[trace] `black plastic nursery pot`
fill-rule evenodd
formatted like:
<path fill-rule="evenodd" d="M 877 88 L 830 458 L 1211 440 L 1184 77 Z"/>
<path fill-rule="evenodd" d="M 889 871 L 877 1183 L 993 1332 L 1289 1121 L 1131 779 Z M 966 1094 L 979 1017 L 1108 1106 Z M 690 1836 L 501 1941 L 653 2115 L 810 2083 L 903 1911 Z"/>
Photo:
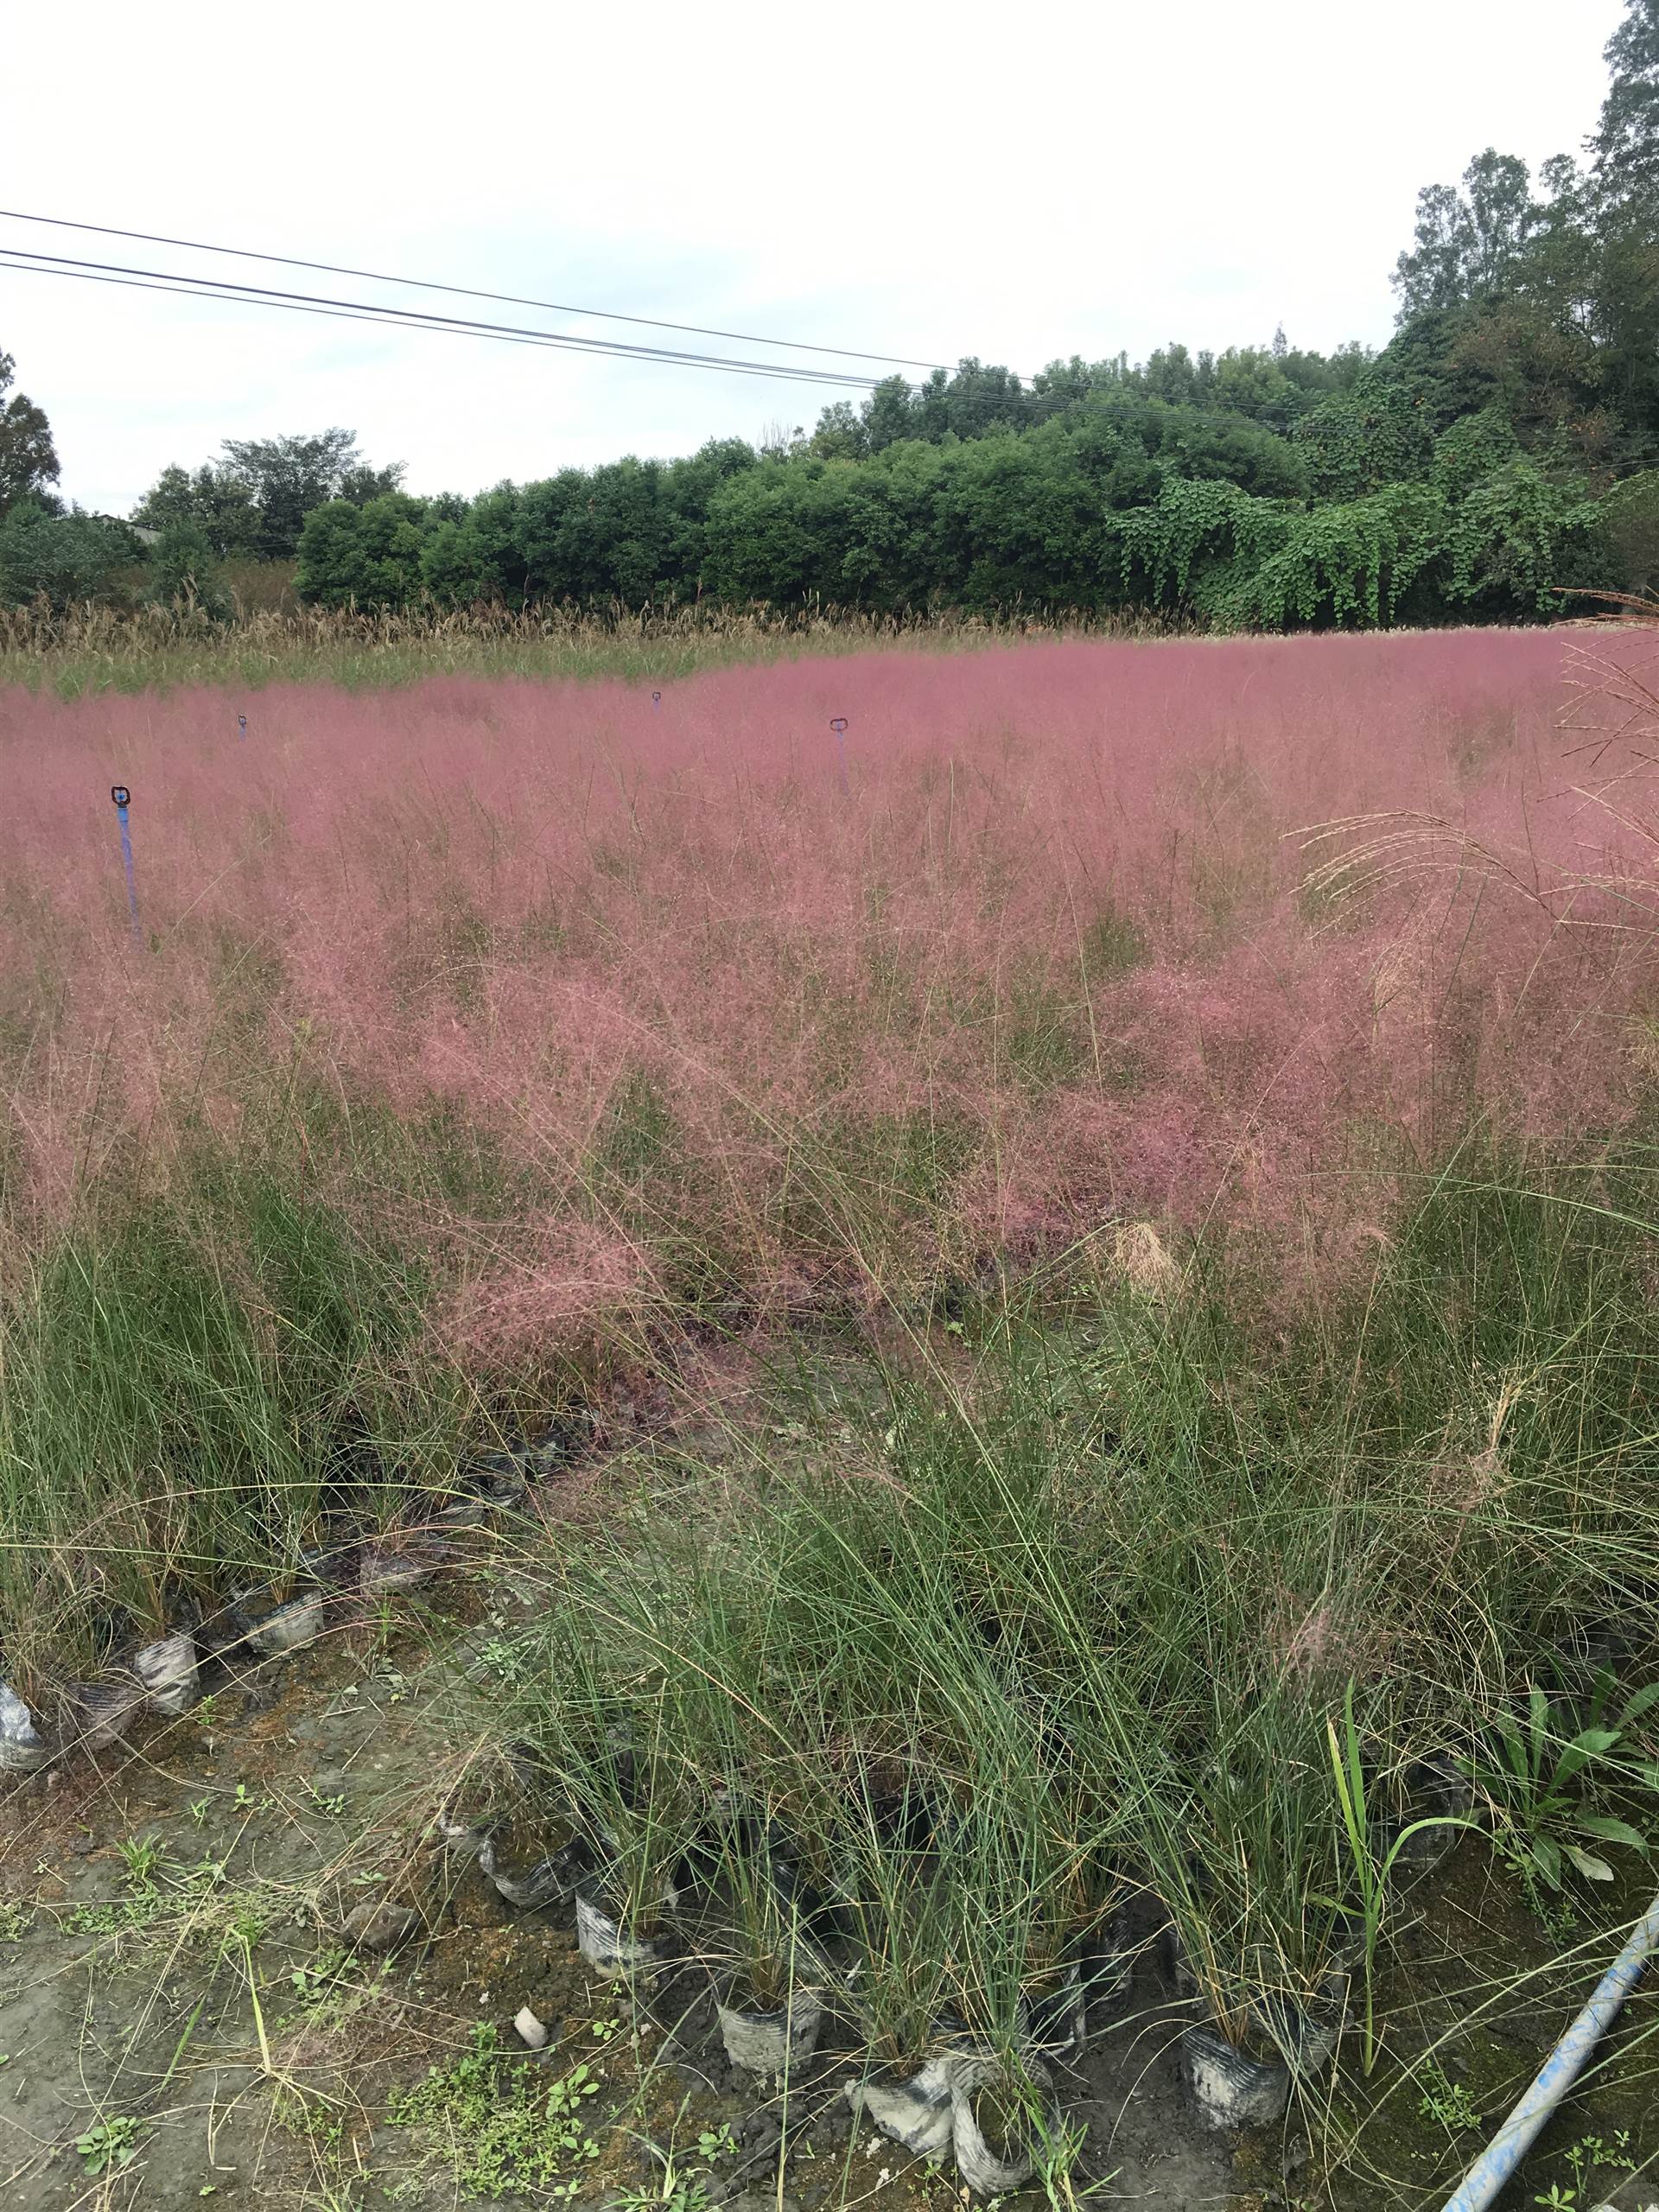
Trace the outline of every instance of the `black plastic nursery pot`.
<path fill-rule="evenodd" d="M 797 1846 L 775 1823 L 768 1826 L 766 1842 L 768 1874 L 779 1901 L 792 1913 L 803 1932 L 819 1941 L 848 1933 L 849 1919 L 844 1906 L 831 1897 L 802 1872 Z"/>
<path fill-rule="evenodd" d="M 1052 2057 L 1070 2050 L 1082 2050 L 1091 2029 L 1101 2025 L 1135 1980 L 1135 1948 L 1128 1935 L 1128 1911 L 1121 1907 L 1067 1944 L 1064 1961 L 1038 1980 L 1024 1999 L 1024 2028 L 1027 2050 L 1046 2051 Z"/>
<path fill-rule="evenodd" d="M 452 1547 L 441 1537 L 400 1534 L 368 1540 L 360 1548 L 358 1557 L 358 1585 L 364 1597 L 390 1596 L 420 1586 L 429 1581 L 457 1556 Z"/>
<path fill-rule="evenodd" d="M 1476 1819 L 1477 1796 L 1473 1785 L 1447 1753 L 1433 1753 L 1408 1766 L 1403 1777 L 1404 1806 L 1397 1815 L 1380 1824 L 1376 1840 L 1379 1857 L 1385 1860 L 1393 1851 L 1395 1870 L 1403 1873 L 1426 1872 L 1440 1865 L 1455 1847 L 1465 1830 Z"/>
<path fill-rule="evenodd" d="M 1071 1954 L 1077 1965 L 1088 2025 L 1115 2005 L 1128 1992 L 1134 1975 L 1135 1946 L 1131 1936 L 1129 1904 L 1122 1902 L 1075 1939 Z"/>
<path fill-rule="evenodd" d="M 936 2055 L 909 2074 L 893 2073 L 863 2081 L 849 2080 L 843 2092 L 855 2118 L 867 2117 L 881 2133 L 918 2158 L 940 2158 L 951 2144 L 954 2130 L 953 2089 L 957 2073 L 963 2063 L 963 2055 L 947 2052 Z"/>
<path fill-rule="evenodd" d="M 133 1670 L 144 1689 L 150 1708 L 165 1718 L 178 1718 L 195 1703 L 200 1694 L 198 1652 L 193 1633 L 181 1627 L 139 1647 L 132 1657 Z"/>
<path fill-rule="evenodd" d="M 717 2015 L 726 2054 L 731 2064 L 768 2079 L 780 2079 L 800 2071 L 809 2063 L 816 2048 L 823 2017 L 823 2006 L 816 1992 L 804 1986 L 792 1989 L 782 2005 L 761 2005 L 740 1985 L 732 1985 L 717 2000 Z"/>
<path fill-rule="evenodd" d="M 1033 2174 L 1041 2139 L 1027 2097 L 1033 2092 L 1048 2111 L 1051 2125 L 1057 2120 L 1051 2077 L 1039 2062 L 1027 2065 L 1027 2083 L 1012 2090 L 1001 2069 L 994 2063 L 965 2065 L 957 2069 L 951 2084 L 952 2143 L 959 2180 L 973 2196 L 998 2198 L 1026 2185 Z"/>
<path fill-rule="evenodd" d="M 1041 1986 L 1027 1993 L 1021 2001 L 1022 2039 L 1032 2050 L 1054 2055 L 1081 2051 L 1087 2037 L 1088 2016 L 1081 1966 L 1075 1958 L 1045 1980 Z"/>
<path fill-rule="evenodd" d="M 511 1452 L 492 1450 L 477 1454 L 458 1471 L 453 1487 L 441 1493 L 442 1499 L 433 1516 L 437 1527 L 453 1529 L 479 1525 L 494 1512 L 512 1510 L 523 1503 L 528 1493 L 528 1479 L 518 1457 Z"/>
<path fill-rule="evenodd" d="M 1202 2118 L 1217 2127 L 1271 2124 L 1284 2115 L 1294 2082 L 1313 2080 L 1332 2058 L 1345 2020 L 1350 1978 L 1346 1964 L 1338 1964 L 1325 1976 L 1314 2005 L 1306 2010 L 1276 1990 L 1257 1991 L 1241 2004 L 1238 2015 L 1254 2048 L 1243 2048 L 1212 2018 L 1192 2024 L 1181 2034 L 1181 2069 L 1184 2082 Z M 1179 1996 L 1193 1999 L 1201 1991 L 1173 1929 L 1166 1931 L 1165 1961 L 1167 1976 Z M 1340 1956 L 1351 1959 L 1351 1947 Z"/>
<path fill-rule="evenodd" d="M 327 1594 L 320 1586 L 307 1586 L 278 1601 L 271 1592 L 255 1592 L 238 1599 L 232 1610 L 247 1648 L 263 1656 L 279 1656 L 307 1649 L 319 1640 L 325 1624 Z"/>
<path fill-rule="evenodd" d="M 1283 2117 L 1293 2083 L 1314 2079 L 1333 2057 L 1345 2018 L 1347 1974 L 1337 1972 L 1328 1978 L 1317 2011 L 1305 2012 L 1275 1993 L 1256 1998 L 1249 2006 L 1249 2017 L 1261 2055 L 1241 2048 L 1212 2020 L 1196 2024 L 1183 2031 L 1181 2048 L 1182 2076 L 1202 2118 L 1217 2127 L 1269 2124 Z"/>
<path fill-rule="evenodd" d="M 629 1928 L 620 1909 L 598 1891 L 578 1889 L 575 1897 L 575 1918 L 580 1954 L 604 1980 L 630 1980 L 652 1976 L 667 1964 L 668 1940 L 659 1933 L 639 1934 Z"/>
<path fill-rule="evenodd" d="M 137 1675 L 124 1670 L 114 1670 L 93 1681 L 73 1681 L 64 1684 L 60 1693 L 61 1734 L 65 1743 L 90 1751 L 108 1748 L 124 1741 L 144 1711 L 147 1692 Z"/>
<path fill-rule="evenodd" d="M 1199 2024 L 1188 2027 L 1182 2034 L 1180 2053 L 1182 2077 L 1198 2113 L 1211 2126 L 1228 2128 L 1274 2123 L 1282 2119 L 1287 2108 L 1293 2071 L 1282 2056 L 1258 2060 L 1238 2048 L 1215 2025 Z"/>
<path fill-rule="evenodd" d="M 510 1834 L 486 1833 L 479 1842 L 477 1866 L 505 1901 L 521 1910 L 533 1910 L 570 1901 L 594 1870 L 592 1854 L 573 1840 L 550 1851 L 537 1852 L 517 1847 L 519 1840 Z"/>
<path fill-rule="evenodd" d="M 50 1744 L 37 1727 L 35 1716 L 22 1697 L 6 1682 L 0 1680 L 0 1773 L 27 1774 L 43 1767 L 53 1754 Z"/>

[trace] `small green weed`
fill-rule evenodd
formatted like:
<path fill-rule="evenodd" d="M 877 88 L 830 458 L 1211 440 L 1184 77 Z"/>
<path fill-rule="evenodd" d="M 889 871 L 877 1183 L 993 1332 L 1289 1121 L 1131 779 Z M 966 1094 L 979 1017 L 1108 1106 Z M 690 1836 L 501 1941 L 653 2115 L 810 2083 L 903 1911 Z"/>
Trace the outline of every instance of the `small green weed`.
<path fill-rule="evenodd" d="M 706 2177 L 683 2166 L 671 2152 L 657 2153 L 661 2162 L 661 2177 L 652 2185 L 622 2190 L 616 2201 L 619 2212 L 708 2212 L 711 2201 L 708 2193 Z"/>
<path fill-rule="evenodd" d="M 155 1837 L 129 1839 L 118 1841 L 115 1847 L 124 1866 L 127 1885 L 137 1897 L 152 1897 L 156 1892 L 156 1873 L 168 1853 L 164 1840 Z"/>
<path fill-rule="evenodd" d="M 1452 2130 L 1482 2126 L 1483 2115 L 1475 2107 L 1467 2088 L 1452 2082 L 1439 2063 L 1430 2061 L 1420 2071 L 1418 2077 L 1424 2089 L 1417 2107 L 1421 2115 Z"/>
<path fill-rule="evenodd" d="M 1605 2171 L 1633 2175 L 1637 2170 L 1636 2160 L 1630 2156 L 1630 2131 L 1618 2130 L 1610 2144 L 1599 2135 L 1585 2135 L 1564 2152 L 1573 2178 L 1570 2183 L 1552 2183 L 1547 2193 L 1536 2196 L 1532 2202 L 1548 2212 L 1586 2212 L 1592 2199 L 1604 2192 L 1595 2176 Z"/>
<path fill-rule="evenodd" d="M 350 1954 L 341 1947 L 333 1947 L 317 1955 L 313 1960 L 292 1970 L 289 1977 L 299 2003 L 312 2009 L 324 2004 L 336 1991 L 341 1974 L 350 1965 Z"/>
<path fill-rule="evenodd" d="M 599 2156 L 599 2146 L 584 2131 L 583 2106 L 598 2093 L 599 2079 L 585 2062 L 550 2082 L 544 2072 L 528 2061 L 516 2062 L 499 2049 L 496 2027 L 483 2022 L 474 2027 L 471 2047 L 446 2067 L 433 2067 L 425 2081 L 392 2102 L 387 2113 L 393 2126 L 431 2127 L 442 2134 L 461 2191 L 492 2198 L 536 2188 L 560 2199 L 575 2196 L 580 2189 L 579 2168 Z"/>
<path fill-rule="evenodd" d="M 1585 1784 L 1601 1779 L 1654 1789 L 1659 1776 L 1646 1762 L 1633 1761 L 1622 1751 L 1632 1726 L 1659 1698 L 1659 1684 L 1649 1685 L 1629 1700 L 1611 1726 L 1605 1718 L 1614 1680 L 1604 1674 L 1582 1726 L 1567 1704 L 1554 1704 L 1541 1687 L 1530 1688 L 1524 1720 L 1507 1713 L 1497 1716 L 1485 1745 L 1466 1770 L 1494 1808 L 1496 1846 L 1531 1890 L 1539 1883 L 1554 1892 L 1562 1888 L 1563 1861 L 1586 1879 L 1611 1883 L 1615 1871 L 1604 1857 L 1586 1846 L 1612 1844 L 1644 1853 L 1648 1840 L 1625 1820 L 1590 1812 L 1580 1795 Z"/>
<path fill-rule="evenodd" d="M 130 2164 L 137 2154 L 138 2135 L 142 2123 L 137 2116 L 124 2115 L 100 2120 L 77 2139 L 75 2146 L 88 2176 L 93 2177 Z"/>

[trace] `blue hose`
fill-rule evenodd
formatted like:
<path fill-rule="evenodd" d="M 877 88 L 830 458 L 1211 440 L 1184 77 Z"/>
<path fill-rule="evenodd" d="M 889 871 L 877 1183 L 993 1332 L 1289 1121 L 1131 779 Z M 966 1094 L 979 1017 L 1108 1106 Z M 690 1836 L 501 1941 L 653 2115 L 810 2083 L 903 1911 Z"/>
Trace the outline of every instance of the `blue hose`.
<path fill-rule="evenodd" d="M 1659 1946 L 1659 1900 L 1657 1897 L 1579 2016 L 1563 2035 L 1530 2088 L 1444 2209 L 1444 2212 L 1486 2212 L 1583 2069 L 1639 1978 L 1651 1952 Z"/>

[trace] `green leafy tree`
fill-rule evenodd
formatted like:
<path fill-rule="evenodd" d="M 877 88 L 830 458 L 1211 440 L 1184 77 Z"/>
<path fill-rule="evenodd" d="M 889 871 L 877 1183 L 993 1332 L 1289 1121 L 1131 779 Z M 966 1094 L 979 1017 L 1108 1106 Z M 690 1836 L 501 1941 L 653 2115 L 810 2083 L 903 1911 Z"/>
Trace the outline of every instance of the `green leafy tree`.
<path fill-rule="evenodd" d="M 810 442 L 811 450 L 822 459 L 862 460 L 869 451 L 867 427 L 851 402 L 843 400 L 827 405 L 822 411 Z"/>
<path fill-rule="evenodd" d="M 445 502 L 429 503 L 429 529 L 420 554 L 423 587 L 438 604 L 454 607 L 493 602 L 518 608 L 526 602 L 524 562 L 518 544 L 523 496 L 512 486 L 504 485 L 469 503 L 459 502 L 459 514 L 444 512 Z"/>
<path fill-rule="evenodd" d="M 1258 564 L 1240 561 L 1211 595 L 1210 609 L 1225 620 L 1278 631 L 1298 626 L 1378 626 L 1400 618 L 1413 588 L 1445 550 L 1448 514 L 1444 495 L 1430 486 L 1397 483 L 1356 500 L 1320 505 L 1287 518 L 1281 539 Z"/>
<path fill-rule="evenodd" d="M 43 507 L 54 504 L 49 488 L 59 481 L 60 469 L 48 418 L 42 409 L 21 392 L 10 392 L 16 377 L 13 357 L 0 351 L 0 517 L 24 499 Z"/>
<path fill-rule="evenodd" d="M 301 534 L 296 588 L 306 601 L 333 607 L 407 607 L 419 598 L 423 587 L 422 563 L 427 516 L 425 504 L 399 493 L 390 493 L 361 506 L 340 499 L 312 510 L 305 518 Z"/>
<path fill-rule="evenodd" d="M 402 468 L 379 473 L 391 481 L 373 482 L 375 472 L 365 471 L 359 461 L 355 433 L 335 426 L 315 434 L 290 435 L 265 439 L 224 441 L 225 470 L 245 486 L 259 516 L 257 550 L 266 557 L 286 557 L 296 553 L 306 515 L 334 499 L 348 496 L 346 485 L 353 486 L 353 503 L 364 506 L 397 488 Z"/>
<path fill-rule="evenodd" d="M 168 467 L 131 512 L 133 524 L 162 532 L 187 524 L 200 531 L 215 556 L 220 559 L 255 555 L 262 540 L 262 519 L 251 487 L 245 480 L 220 465 L 205 464 L 194 473 L 176 465 Z"/>
<path fill-rule="evenodd" d="M 1601 524 L 1615 565 L 1618 588 L 1635 594 L 1648 592 L 1659 579 L 1659 470 L 1644 470 L 1611 488 L 1600 503 Z"/>
<path fill-rule="evenodd" d="M 231 599 L 213 545 L 200 524 L 186 517 L 166 524 L 150 551 L 149 596 L 160 605 L 192 607 L 220 620 L 232 612 Z"/>
<path fill-rule="evenodd" d="M 141 543 L 127 526 L 77 511 L 54 514 L 29 498 L 16 503 L 0 521 L 0 602 L 18 607 L 41 601 L 59 613 L 77 604 L 122 599 L 144 550 Z"/>
<path fill-rule="evenodd" d="M 359 506 L 401 489 L 405 472 L 404 463 L 393 463 L 379 468 L 359 463 L 343 469 L 335 495 Z"/>
<path fill-rule="evenodd" d="M 1380 364 L 1348 391 L 1332 393 L 1319 402 L 1295 427 L 1295 442 L 1305 460 L 1311 492 L 1318 499 L 1347 502 L 1362 498 L 1388 484 L 1414 480 L 1426 472 L 1433 454 L 1433 413 L 1427 394 L 1408 378 L 1393 376 Z"/>
<path fill-rule="evenodd" d="M 1521 281 L 1528 245 L 1540 220 L 1526 163 L 1489 147 L 1467 166 L 1459 188 L 1445 185 L 1427 186 L 1419 194 L 1414 249 L 1399 257 L 1394 278 L 1406 315 L 1503 296 Z"/>
<path fill-rule="evenodd" d="M 1580 481 L 1553 480 L 1525 457 L 1516 457 L 1470 486 L 1451 518 L 1443 590 L 1452 605 L 1491 620 L 1523 620 L 1587 609 L 1561 605 L 1561 590 L 1599 592 L 1616 582 L 1616 567 L 1600 512 Z"/>
<path fill-rule="evenodd" d="M 1215 480 L 1170 479 L 1152 506 L 1134 511 L 1123 519 L 1121 556 L 1125 586 L 1140 585 L 1143 597 L 1154 605 L 1192 607 L 1201 613 L 1233 603 L 1243 582 L 1284 540 L 1291 526 L 1291 512 L 1276 503 L 1255 498 L 1236 485 Z"/>
<path fill-rule="evenodd" d="M 1596 321 L 1610 397 L 1627 422 L 1640 425 L 1644 445 L 1650 445 L 1652 425 L 1659 415 L 1659 0 L 1628 0 L 1625 18 L 1605 49 L 1611 76 L 1597 132 L 1591 142 L 1592 181 L 1601 254 Z"/>
<path fill-rule="evenodd" d="M 1604 208 L 1649 210 L 1659 199 L 1659 0 L 1627 0 L 1625 19 L 1611 35 L 1604 51 L 1611 74 L 1597 132 L 1590 142 L 1594 183 Z"/>

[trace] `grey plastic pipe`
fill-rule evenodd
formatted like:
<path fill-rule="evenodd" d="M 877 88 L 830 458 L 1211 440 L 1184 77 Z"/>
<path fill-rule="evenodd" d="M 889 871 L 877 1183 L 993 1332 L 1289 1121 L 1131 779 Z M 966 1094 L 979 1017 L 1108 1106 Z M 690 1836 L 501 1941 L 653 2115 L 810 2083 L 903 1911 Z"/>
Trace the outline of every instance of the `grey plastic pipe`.
<path fill-rule="evenodd" d="M 1659 1897 L 1653 1903 L 1584 2008 L 1560 2038 L 1537 2077 L 1444 2209 L 1444 2212 L 1486 2212 L 1586 2063 L 1594 2048 L 1611 2026 L 1659 1942 Z"/>

